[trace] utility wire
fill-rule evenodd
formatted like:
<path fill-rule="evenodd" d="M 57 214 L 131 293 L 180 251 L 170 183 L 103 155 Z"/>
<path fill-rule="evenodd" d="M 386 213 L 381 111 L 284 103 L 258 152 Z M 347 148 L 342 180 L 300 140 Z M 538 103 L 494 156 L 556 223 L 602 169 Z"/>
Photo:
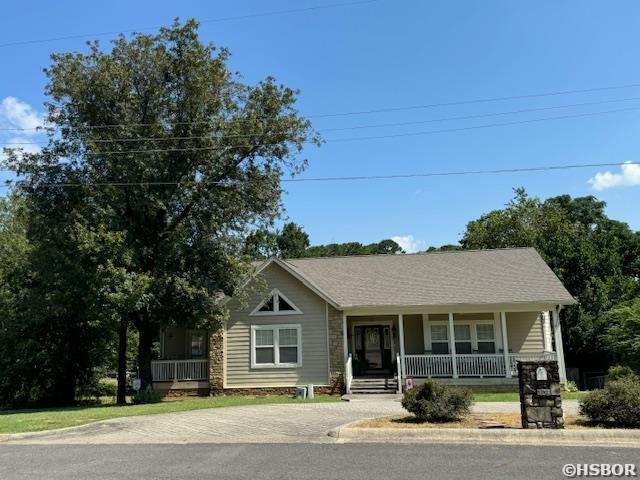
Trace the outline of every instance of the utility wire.
<path fill-rule="evenodd" d="M 518 173 L 545 171 L 554 171 L 574 169 L 618 166 L 629 165 L 640 165 L 640 162 L 605 162 L 602 163 L 535 166 L 530 167 L 495 169 L 491 170 L 471 170 L 404 174 L 319 177 L 282 179 L 281 183 L 297 183 L 347 181 L 384 180 L 419 178 L 474 175 Z M 188 185 L 207 185 L 228 186 L 241 185 L 247 183 L 242 181 L 214 181 L 210 182 L 204 181 L 143 181 L 139 182 L 79 182 L 45 183 L 35 183 L 39 187 L 57 187 L 61 188 L 89 186 L 163 186 Z M 0 185 L 3 189 L 15 186 L 30 188 L 34 185 L 28 185 L 23 181 L 18 181 L 13 185 Z"/>
<path fill-rule="evenodd" d="M 473 119 L 508 115 L 577 107 L 598 105 L 631 101 L 639 101 L 640 97 L 632 97 L 630 98 L 618 99 L 579 103 L 564 105 L 551 106 L 481 114 L 458 116 L 444 117 L 433 119 L 392 123 L 360 125 L 345 127 L 318 129 L 320 133 L 332 131 L 343 131 L 363 129 L 391 127 L 425 124 L 449 121 Z M 202 140 L 206 139 L 217 140 L 222 140 L 228 138 L 249 138 L 274 132 L 263 131 L 259 132 L 246 134 L 233 134 L 218 136 L 209 135 L 199 136 L 179 136 L 157 137 L 120 138 L 110 139 L 101 139 L 91 140 L 95 144 L 146 141 L 190 140 Z M 43 146 L 47 143 L 39 142 L 11 142 L 10 145 L 30 145 Z"/>
<path fill-rule="evenodd" d="M 382 0 L 364 0 L 357 1 L 328 4 L 302 8 L 265 12 L 250 14 L 207 19 L 199 21 L 200 24 L 216 23 L 239 20 L 282 15 L 345 7 L 376 3 Z M 136 33 L 142 31 L 154 30 L 167 26 L 165 25 L 154 25 L 135 29 L 71 35 L 39 39 L 15 41 L 0 44 L 0 48 L 43 43 L 75 39 L 89 38 L 123 34 L 126 33 Z"/>
<path fill-rule="evenodd" d="M 565 95 L 640 87 L 640 83 L 612 86 L 599 87 L 588 89 L 581 89 L 519 95 L 455 101 L 440 103 L 403 106 L 378 109 L 363 111 L 342 112 L 323 114 L 307 115 L 306 118 L 340 117 L 340 116 L 361 115 L 372 113 L 434 108 L 435 107 L 450 106 L 522 99 Z M 138 123 L 118 124 L 96 125 L 85 125 L 77 128 L 88 129 L 103 129 L 112 128 L 131 127 L 162 126 L 157 122 L 155 123 Z M 31 131 L 46 130 L 46 127 L 24 128 L 12 127 L 10 128 L 2 128 L 0 131 Z M 210 119 L 205 121 L 185 122 L 172 122 L 172 125 L 194 125 L 211 123 Z M 244 122 L 257 120 L 240 119 L 234 120 L 230 118 L 230 121 Z M 587 102 L 582 104 L 571 105 L 573 106 L 596 104 L 600 102 Z M 619 101 L 631 100 L 636 97 L 620 99 Z M 614 102 L 619 100 L 602 101 L 602 103 Z M 53 126 L 53 130 L 63 128 L 64 127 Z"/>
<path fill-rule="evenodd" d="M 640 107 L 628 107 L 630 108 L 615 109 L 603 111 L 547 117 L 532 119 L 453 128 L 444 129 L 371 136 L 350 137 L 330 139 L 324 141 L 328 143 L 335 143 L 357 141 L 363 141 L 417 136 L 474 130 L 534 123 L 573 118 L 578 118 L 640 110 Z M 279 145 L 281 142 L 275 143 L 224 145 L 201 147 L 161 148 L 153 149 L 119 150 L 111 151 L 94 151 L 84 152 L 84 155 L 112 155 L 158 153 L 193 151 L 214 151 L 232 148 L 248 148 L 265 147 Z M 304 143 L 312 143 L 310 140 Z"/>

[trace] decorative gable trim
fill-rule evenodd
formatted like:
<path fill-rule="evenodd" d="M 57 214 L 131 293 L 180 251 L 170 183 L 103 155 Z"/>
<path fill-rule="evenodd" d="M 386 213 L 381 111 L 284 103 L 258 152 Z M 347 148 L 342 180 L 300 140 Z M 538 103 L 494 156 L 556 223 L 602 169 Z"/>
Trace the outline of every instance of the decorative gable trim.
<path fill-rule="evenodd" d="M 274 288 L 266 298 L 256 306 L 250 314 L 250 316 L 263 316 L 286 315 L 301 315 L 303 313 L 292 301 L 276 288 Z M 280 310 L 280 299 L 284 300 L 293 310 Z M 273 303 L 273 310 L 261 311 L 261 309 L 271 300 Z"/>

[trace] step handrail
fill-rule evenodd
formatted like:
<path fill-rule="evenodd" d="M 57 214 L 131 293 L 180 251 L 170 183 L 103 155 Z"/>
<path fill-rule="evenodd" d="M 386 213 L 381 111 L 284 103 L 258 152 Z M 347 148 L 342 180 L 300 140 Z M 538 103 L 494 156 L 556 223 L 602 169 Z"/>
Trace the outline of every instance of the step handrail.
<path fill-rule="evenodd" d="M 351 393 L 351 387 L 353 378 L 352 359 L 352 354 L 349 352 L 347 360 L 345 364 L 345 392 L 347 395 Z"/>
<path fill-rule="evenodd" d="M 397 393 L 400 394 L 402 393 L 402 374 L 401 361 L 401 357 L 399 353 L 396 353 L 396 357 L 397 377 Z"/>

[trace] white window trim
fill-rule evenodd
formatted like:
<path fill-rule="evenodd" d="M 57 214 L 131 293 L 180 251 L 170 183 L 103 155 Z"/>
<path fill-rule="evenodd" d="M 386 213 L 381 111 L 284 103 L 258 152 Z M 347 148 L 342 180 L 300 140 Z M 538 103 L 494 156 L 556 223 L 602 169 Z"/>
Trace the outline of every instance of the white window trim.
<path fill-rule="evenodd" d="M 480 319 L 478 320 L 456 320 L 454 324 L 457 325 L 470 325 L 472 350 L 474 351 L 478 350 L 477 325 L 484 324 L 488 324 L 493 325 L 494 335 L 493 341 L 495 346 L 496 354 L 485 354 L 473 353 L 473 355 L 503 355 L 498 351 L 502 348 L 498 341 L 498 332 L 495 320 L 491 319 Z M 438 321 L 431 321 L 427 322 L 429 329 L 428 339 L 430 348 L 432 351 L 432 344 L 435 343 L 445 343 L 445 341 L 435 341 L 431 338 L 430 329 L 431 325 L 448 325 L 447 321 L 436 320 Z M 489 342 L 489 340 L 479 340 L 482 342 Z M 469 342 L 469 340 L 461 340 L 464 342 Z M 454 339 L 457 343 L 460 340 Z M 456 353 L 458 356 L 463 354 Z M 449 335 L 447 330 L 447 339 Z"/>
<path fill-rule="evenodd" d="M 276 288 L 274 288 L 264 300 L 258 304 L 250 314 L 250 316 L 262 316 L 285 315 L 301 315 L 303 313 L 292 301 Z M 279 311 L 279 298 L 281 298 L 287 302 L 294 310 Z M 272 297 L 273 298 L 274 311 L 259 311 Z"/>
<path fill-rule="evenodd" d="M 270 368 L 298 368 L 302 366 L 302 349 L 301 324 L 280 324 L 276 325 L 251 325 L 251 369 Z M 279 363 L 279 329 L 297 329 L 297 363 Z M 256 330 L 273 330 L 274 363 L 256 363 Z"/>

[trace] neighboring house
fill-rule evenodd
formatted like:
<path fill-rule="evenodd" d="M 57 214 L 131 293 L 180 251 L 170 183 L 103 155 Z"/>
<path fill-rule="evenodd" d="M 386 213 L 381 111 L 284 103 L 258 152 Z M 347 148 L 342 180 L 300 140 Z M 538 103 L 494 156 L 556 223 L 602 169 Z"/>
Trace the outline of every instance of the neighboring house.
<path fill-rule="evenodd" d="M 229 299 L 230 319 L 219 332 L 168 329 L 161 334 L 161 360 L 152 363 L 156 388 L 205 393 L 291 392 L 295 386 L 314 384 L 318 390 L 347 391 L 362 377 L 414 379 L 437 378 L 447 382 L 480 386 L 512 386 L 516 382 L 514 371 L 517 359 L 558 359 L 563 383 L 565 373 L 559 310 L 575 301 L 536 251 L 530 248 L 489 250 L 297 259 L 270 258 L 258 267 L 248 284 L 245 299 Z"/>

